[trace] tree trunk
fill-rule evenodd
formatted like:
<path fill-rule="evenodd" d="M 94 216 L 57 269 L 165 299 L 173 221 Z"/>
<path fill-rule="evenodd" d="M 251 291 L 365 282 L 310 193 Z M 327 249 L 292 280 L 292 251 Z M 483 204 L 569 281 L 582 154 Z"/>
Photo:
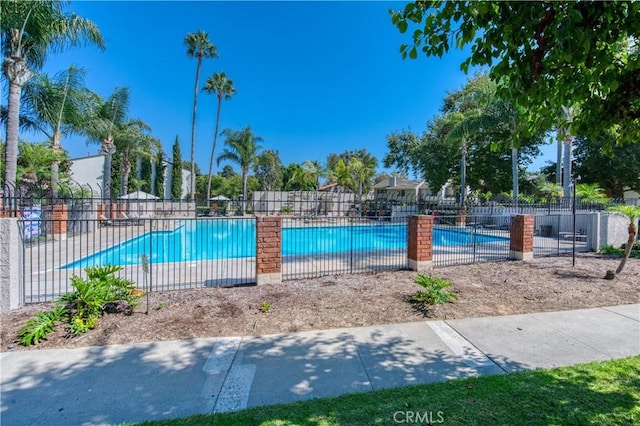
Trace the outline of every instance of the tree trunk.
<path fill-rule="evenodd" d="M 571 190 L 572 164 L 572 143 L 573 137 L 568 133 L 566 139 L 564 143 L 564 156 L 563 189 L 564 197 L 568 199 L 571 197 Z"/>
<path fill-rule="evenodd" d="M 192 117 L 192 130 L 191 153 L 191 170 L 190 193 L 190 201 L 195 201 L 195 154 L 196 132 L 196 118 L 197 104 L 198 94 L 199 78 L 202 60 L 202 56 L 198 54 L 198 59 L 196 72 L 196 76 L 194 90 L 194 99 Z"/>
<path fill-rule="evenodd" d="M 208 178 L 207 191 L 206 196 L 207 200 L 211 195 L 210 191 L 211 191 L 212 174 L 213 170 L 214 155 L 216 147 L 219 128 L 219 124 L 221 109 L 222 97 L 220 92 L 218 98 L 218 108 L 217 113 L 215 130 L 212 149 L 210 159 Z"/>
<path fill-rule="evenodd" d="M 51 195 L 54 199 L 57 198 L 59 186 L 59 161 L 54 160 L 51 165 L 51 176 L 50 180 L 51 188 Z M 54 134 L 52 146 L 52 149 L 56 154 L 63 151 L 61 146 L 60 141 L 62 137 L 61 133 L 57 130 Z"/>
<path fill-rule="evenodd" d="M 616 270 L 614 275 L 619 275 L 623 270 L 630 255 L 636 238 L 637 229 L 635 223 L 632 218 L 628 228 L 629 237 L 626 245 L 625 252 L 620 264 Z"/>
<path fill-rule="evenodd" d="M 562 184 L 562 157 L 563 143 L 560 138 L 560 130 L 558 130 L 557 152 L 556 173 L 555 183 L 559 185 Z"/>
<path fill-rule="evenodd" d="M 17 173 L 17 162 L 19 138 L 19 129 L 20 101 L 22 88 L 32 76 L 32 74 L 23 58 L 14 56 L 8 56 L 4 58 L 3 66 L 3 70 L 6 77 L 9 82 L 9 92 L 7 110 L 7 115 L 5 157 L 5 180 L 4 184 L 6 191 L 5 195 L 11 198 L 17 189 L 16 175 Z"/>
<path fill-rule="evenodd" d="M 132 165 L 128 157 L 128 153 L 124 151 L 122 162 L 122 172 L 123 180 L 122 184 L 121 195 L 124 195 L 128 193 L 129 176 L 130 176 Z"/>
<path fill-rule="evenodd" d="M 464 136 L 462 139 L 462 147 L 461 170 L 461 174 L 460 205 L 462 208 L 465 204 L 466 190 L 466 168 L 467 164 L 466 160 L 467 160 L 466 156 L 467 154 L 466 139 Z"/>
<path fill-rule="evenodd" d="M 242 213 L 244 217 L 246 212 L 247 194 L 248 171 L 248 169 L 243 167 L 242 170 L 243 176 L 242 174 L 243 188 Z"/>
<path fill-rule="evenodd" d="M 19 123 L 20 105 L 20 101 L 22 86 L 18 84 L 11 82 L 9 86 L 9 93 L 7 113 L 5 157 L 5 180 L 4 184 L 7 192 L 5 195 L 11 198 L 17 188 L 16 184 L 18 145 L 19 141 L 18 137 L 19 133 L 18 129 Z"/>
<path fill-rule="evenodd" d="M 114 149 L 114 145 L 113 138 L 110 134 L 108 137 L 103 140 L 100 152 L 105 156 L 104 168 L 103 173 L 103 199 L 107 206 L 110 206 L 111 202 L 111 170 L 112 156 Z"/>

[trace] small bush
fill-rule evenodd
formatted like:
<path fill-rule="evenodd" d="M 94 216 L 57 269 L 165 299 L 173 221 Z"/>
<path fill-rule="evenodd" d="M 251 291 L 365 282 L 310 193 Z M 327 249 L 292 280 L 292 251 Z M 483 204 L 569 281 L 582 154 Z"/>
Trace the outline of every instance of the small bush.
<path fill-rule="evenodd" d="M 612 246 L 606 246 L 601 248 L 599 252 L 603 254 L 613 255 L 621 257 L 624 256 L 626 244 L 623 244 L 620 248 Z M 632 247 L 632 251 L 630 255 L 631 258 L 636 258 L 640 259 L 640 243 L 636 242 Z"/>
<path fill-rule="evenodd" d="M 261 304 L 260 310 L 264 313 L 268 313 L 271 308 L 271 306 L 268 302 L 264 301 Z"/>
<path fill-rule="evenodd" d="M 424 288 L 425 290 L 414 292 L 409 298 L 409 302 L 418 308 L 424 309 L 429 306 L 440 304 L 448 303 L 458 299 L 458 295 L 448 288 L 452 285 L 451 281 L 446 279 L 441 278 L 430 275 L 424 275 L 420 274 L 415 278 L 414 282 Z"/>
<path fill-rule="evenodd" d="M 68 331 L 71 335 L 78 335 L 96 327 L 100 317 L 103 313 L 107 304 L 117 301 L 123 301 L 133 307 L 139 304 L 138 300 L 144 292 L 137 289 L 133 281 L 114 276 L 123 267 L 115 266 L 107 266 L 103 267 L 86 267 L 87 279 L 74 276 L 70 279 L 75 291 L 59 298 L 54 309 L 50 311 L 40 312 L 27 322 L 18 334 L 21 344 L 27 346 L 38 344 L 41 340 L 45 340 L 48 334 L 54 331 L 56 325 L 60 322 L 69 322 Z"/>

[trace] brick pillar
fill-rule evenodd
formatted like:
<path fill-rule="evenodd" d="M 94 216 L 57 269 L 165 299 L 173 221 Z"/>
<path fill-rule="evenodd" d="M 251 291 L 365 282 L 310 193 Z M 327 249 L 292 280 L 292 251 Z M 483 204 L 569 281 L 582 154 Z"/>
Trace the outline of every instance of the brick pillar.
<path fill-rule="evenodd" d="M 281 256 L 282 238 L 282 217 L 278 216 L 256 216 L 256 239 L 257 243 L 256 252 L 256 281 L 257 285 L 264 284 L 274 284 L 282 282 L 282 260 Z"/>
<path fill-rule="evenodd" d="M 111 203 L 111 209 L 110 211 L 111 215 L 110 219 L 117 220 L 115 219 L 119 219 L 118 210 L 118 205 L 115 203 Z"/>
<path fill-rule="evenodd" d="M 426 271 L 432 269 L 433 247 L 433 230 L 434 216 L 420 215 L 418 216 L 410 216 L 408 224 L 408 259 L 410 269 L 420 272 Z"/>
<path fill-rule="evenodd" d="M 97 218 L 99 219 L 102 217 L 106 218 L 107 217 L 107 213 L 105 204 L 98 204 L 97 207 Z"/>
<path fill-rule="evenodd" d="M 456 214 L 455 221 L 455 225 L 459 227 L 465 227 L 466 225 L 466 218 L 465 211 L 463 210 L 459 210 Z"/>
<path fill-rule="evenodd" d="M 510 232 L 510 258 L 518 260 L 529 260 L 533 259 L 534 220 L 534 215 L 517 215 L 511 217 Z"/>
<path fill-rule="evenodd" d="M 56 239 L 66 239 L 68 219 L 67 206 L 65 205 L 54 205 L 50 207 L 49 223 L 46 231 Z"/>

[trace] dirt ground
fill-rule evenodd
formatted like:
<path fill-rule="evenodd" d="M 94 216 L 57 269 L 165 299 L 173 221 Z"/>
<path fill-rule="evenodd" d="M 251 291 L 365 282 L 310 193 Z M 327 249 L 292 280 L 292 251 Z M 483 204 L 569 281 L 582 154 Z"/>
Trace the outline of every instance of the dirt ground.
<path fill-rule="evenodd" d="M 409 295 L 421 288 L 412 282 L 417 274 L 411 271 L 398 271 L 336 276 L 286 282 L 277 285 L 185 290 L 149 294 L 149 311 L 146 315 L 146 296 L 130 317 L 120 314 L 104 314 L 97 328 L 80 337 L 66 338 L 63 328 L 35 347 L 25 348 L 17 344 L 16 333 L 35 312 L 50 308 L 52 304 L 30 305 L 0 317 L 2 327 L 0 349 L 6 351 L 60 348 L 207 337 L 273 334 L 318 329 L 367 326 L 380 324 L 425 321 L 425 314 L 414 309 L 407 301 Z M 450 279 L 459 299 L 453 303 L 438 306 L 428 312 L 427 319 L 448 319 L 529 313 L 638 303 L 640 299 L 640 259 L 630 259 L 622 275 L 611 282 L 603 279 L 606 270 L 616 268 L 620 259 L 594 254 L 579 254 L 573 268 L 570 257 L 540 258 L 530 262 L 501 262 L 439 268 L 433 270 L 431 274 Z M 265 313 L 261 308 L 264 302 L 270 306 Z"/>

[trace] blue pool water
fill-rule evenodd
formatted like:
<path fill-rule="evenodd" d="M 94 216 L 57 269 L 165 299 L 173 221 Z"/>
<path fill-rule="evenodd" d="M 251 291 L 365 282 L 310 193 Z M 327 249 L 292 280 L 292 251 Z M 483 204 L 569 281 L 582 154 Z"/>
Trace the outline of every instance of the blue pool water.
<path fill-rule="evenodd" d="M 147 253 L 150 263 L 182 262 L 249 257 L 255 256 L 255 221 L 243 219 L 216 219 L 208 220 L 186 221 L 173 231 L 152 231 L 63 266 L 63 269 L 112 264 L 122 266 L 139 264 L 141 253 Z M 369 226 L 323 226 L 282 228 L 282 256 L 342 252 L 352 250 L 356 251 L 406 249 L 407 224 L 378 224 Z M 434 229 L 433 242 L 435 246 L 463 245 L 473 243 L 505 242 L 507 238 L 458 231 Z"/>

